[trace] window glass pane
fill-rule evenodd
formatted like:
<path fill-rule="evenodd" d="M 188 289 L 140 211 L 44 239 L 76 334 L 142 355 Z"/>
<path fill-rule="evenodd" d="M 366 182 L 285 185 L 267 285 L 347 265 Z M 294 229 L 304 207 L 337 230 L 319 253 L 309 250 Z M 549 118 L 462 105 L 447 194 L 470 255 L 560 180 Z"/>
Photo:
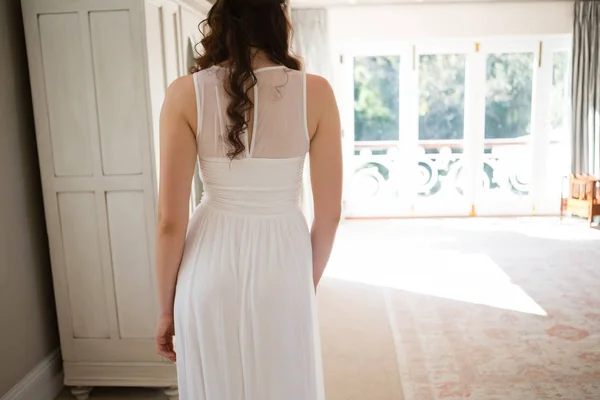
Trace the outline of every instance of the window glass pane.
<path fill-rule="evenodd" d="M 569 67 L 569 52 L 565 51 L 553 53 L 553 82 L 551 96 L 551 120 L 552 136 L 560 135 L 559 131 L 564 128 L 565 120 L 568 104 L 567 92 L 568 88 L 568 79 L 567 75 Z"/>
<path fill-rule="evenodd" d="M 419 103 L 419 140 L 428 140 L 464 139 L 464 112 L 466 55 L 442 54 L 437 55 L 420 55 L 419 74 L 419 88 L 420 92 Z"/>
<path fill-rule="evenodd" d="M 531 129 L 532 86 L 534 53 L 509 53 L 504 54 L 492 54 L 487 57 L 487 86 L 485 132 L 485 139 L 502 139 L 515 138 L 530 135 Z"/>
<path fill-rule="evenodd" d="M 531 133 L 532 91 L 534 64 L 534 53 L 500 53 L 488 55 L 486 76 L 487 80 L 485 127 L 485 143 L 482 168 L 479 173 L 481 185 L 479 189 L 480 197 L 479 207 L 489 212 L 506 207 L 506 211 L 529 207 L 528 199 L 531 187 L 532 157 L 530 144 L 527 138 Z M 493 139 L 506 139 L 499 142 Z"/>
<path fill-rule="evenodd" d="M 354 62 L 354 105 L 355 141 L 399 140 L 399 76 L 400 56 L 376 56 L 374 57 L 355 57 Z"/>
<path fill-rule="evenodd" d="M 549 142 L 548 155 L 548 168 L 546 169 L 548 186 L 548 191 L 556 196 L 568 193 L 568 180 L 562 178 L 568 176 L 570 172 L 570 159 L 569 152 L 570 146 L 568 138 L 568 133 L 571 128 L 568 125 L 567 118 L 570 112 L 570 106 L 569 89 L 571 77 L 569 73 L 570 55 L 570 51 L 558 51 L 553 54 L 553 74 L 551 91 L 550 96 L 550 131 L 548 137 Z"/>

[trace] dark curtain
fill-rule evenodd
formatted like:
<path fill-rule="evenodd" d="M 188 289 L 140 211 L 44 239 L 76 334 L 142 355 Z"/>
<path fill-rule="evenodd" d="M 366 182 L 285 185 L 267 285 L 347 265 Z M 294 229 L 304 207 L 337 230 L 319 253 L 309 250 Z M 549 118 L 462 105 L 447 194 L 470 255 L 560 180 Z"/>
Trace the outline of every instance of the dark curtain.
<path fill-rule="evenodd" d="M 575 16 L 573 38 L 572 93 L 572 173 L 587 173 L 600 176 L 600 1 L 578 0 L 575 3 Z"/>

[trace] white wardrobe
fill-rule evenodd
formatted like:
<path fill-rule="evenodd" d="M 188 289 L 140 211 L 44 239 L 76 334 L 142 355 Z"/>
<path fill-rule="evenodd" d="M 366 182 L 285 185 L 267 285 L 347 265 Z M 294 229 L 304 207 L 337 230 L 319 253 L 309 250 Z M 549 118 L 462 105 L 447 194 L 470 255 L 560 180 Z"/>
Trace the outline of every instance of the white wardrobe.
<path fill-rule="evenodd" d="M 171 81 L 186 73 L 194 55 L 193 47 L 199 40 L 198 24 L 205 16 L 210 4 L 201 0 L 22 0 L 40 166 L 66 385 L 71 386 L 77 399 L 86 399 L 94 386 L 123 386 L 162 387 L 170 399 L 177 399 L 175 366 L 156 355 L 153 337 L 157 315 L 157 303 L 154 267 L 154 253 L 157 188 L 157 132 L 159 112 L 166 88 Z M 198 182 L 194 192 L 202 189 Z"/>

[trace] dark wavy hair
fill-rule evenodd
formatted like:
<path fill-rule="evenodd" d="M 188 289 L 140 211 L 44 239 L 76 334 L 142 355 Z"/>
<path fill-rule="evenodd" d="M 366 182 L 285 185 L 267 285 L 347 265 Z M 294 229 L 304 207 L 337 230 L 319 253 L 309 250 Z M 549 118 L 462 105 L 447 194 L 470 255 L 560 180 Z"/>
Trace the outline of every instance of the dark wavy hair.
<path fill-rule="evenodd" d="M 301 61 L 290 52 L 292 30 L 291 25 L 286 13 L 288 5 L 288 0 L 217 0 L 210 10 L 206 19 L 200 23 L 200 29 L 204 36 L 200 43 L 201 47 L 200 56 L 195 60 L 196 66 L 191 68 L 192 73 L 217 65 L 226 65 L 229 72 L 225 85 L 226 92 L 230 98 L 227 114 L 231 122 L 227 129 L 227 142 L 230 146 L 227 156 L 233 160 L 246 150 L 241 137 L 249 125 L 245 117 L 254 105 L 248 94 L 257 83 L 257 79 L 252 67 L 252 60 L 257 51 L 262 51 L 272 62 L 294 70 L 301 70 Z"/>

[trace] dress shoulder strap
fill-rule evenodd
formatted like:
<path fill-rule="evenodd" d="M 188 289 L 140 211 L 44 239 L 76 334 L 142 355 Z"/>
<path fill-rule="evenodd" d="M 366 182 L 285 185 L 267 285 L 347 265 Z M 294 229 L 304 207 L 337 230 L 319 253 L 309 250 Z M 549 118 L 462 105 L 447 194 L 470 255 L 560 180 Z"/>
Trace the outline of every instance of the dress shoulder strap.
<path fill-rule="evenodd" d="M 199 71 L 192 74 L 193 78 L 196 97 L 197 122 L 196 139 L 198 139 L 202 130 L 203 114 L 202 110 L 204 102 L 204 86 L 202 82 L 202 77 L 203 71 Z"/>

